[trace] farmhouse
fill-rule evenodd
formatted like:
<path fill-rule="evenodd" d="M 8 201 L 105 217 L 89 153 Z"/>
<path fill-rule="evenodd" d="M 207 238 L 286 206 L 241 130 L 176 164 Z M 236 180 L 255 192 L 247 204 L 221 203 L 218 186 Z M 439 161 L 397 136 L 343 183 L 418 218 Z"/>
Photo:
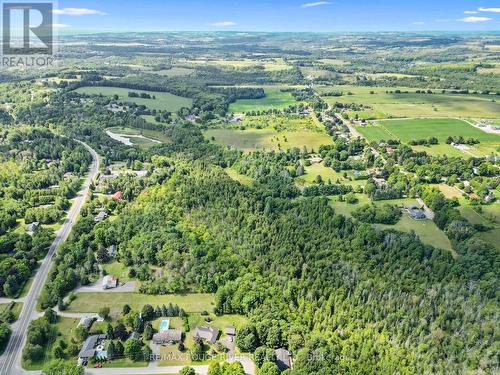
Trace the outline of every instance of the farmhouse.
<path fill-rule="evenodd" d="M 100 334 L 98 335 L 94 335 L 87 337 L 78 356 L 78 364 L 81 365 L 87 363 L 88 359 L 93 358 L 100 349 L 104 340 L 107 338 L 106 334 Z"/>
<path fill-rule="evenodd" d="M 202 327 L 198 326 L 193 333 L 193 337 L 197 339 L 201 339 L 211 344 L 215 343 L 219 334 L 219 330 L 217 328 L 209 327 Z"/>
<path fill-rule="evenodd" d="M 292 366 L 292 360 L 291 353 L 287 350 L 283 348 L 281 348 L 275 350 L 276 360 L 278 367 L 281 371 L 284 371 L 291 368 Z"/>
<path fill-rule="evenodd" d="M 169 329 L 164 331 L 154 334 L 152 338 L 153 343 L 159 345 L 168 344 L 172 344 L 181 341 L 182 337 L 182 331 L 177 329 Z"/>
<path fill-rule="evenodd" d="M 104 290 L 109 289 L 115 288 L 117 285 L 117 279 L 110 275 L 107 275 L 103 277 L 102 287 Z"/>

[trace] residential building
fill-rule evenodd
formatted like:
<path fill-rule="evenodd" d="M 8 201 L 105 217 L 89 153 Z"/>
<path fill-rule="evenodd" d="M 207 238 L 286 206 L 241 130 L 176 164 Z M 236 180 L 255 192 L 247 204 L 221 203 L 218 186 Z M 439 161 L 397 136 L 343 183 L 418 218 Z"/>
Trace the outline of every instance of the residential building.
<path fill-rule="evenodd" d="M 206 342 L 211 344 L 215 343 L 219 334 L 219 330 L 217 328 L 209 327 L 203 327 L 198 326 L 193 333 L 193 337 L 201 339 Z"/>
<path fill-rule="evenodd" d="M 287 350 L 283 348 L 281 348 L 275 350 L 276 360 L 278 367 L 281 371 L 284 371 L 288 369 L 292 368 L 292 358 L 291 353 Z"/>
<path fill-rule="evenodd" d="M 39 228 L 39 222 L 32 222 L 26 226 L 26 230 L 28 233 L 32 233 Z"/>
<path fill-rule="evenodd" d="M 103 342 L 107 338 L 107 334 L 100 334 L 98 335 L 94 335 L 88 336 L 83 345 L 79 353 L 78 358 L 78 364 L 83 364 L 87 362 L 91 358 L 95 356 L 97 351 Z"/>
<path fill-rule="evenodd" d="M 99 223 L 106 219 L 108 215 L 105 211 L 100 211 L 94 218 L 94 223 Z"/>
<path fill-rule="evenodd" d="M 182 337 L 182 331 L 177 329 L 170 329 L 154 334 L 152 338 L 153 343 L 159 345 L 176 343 L 181 341 Z"/>
<path fill-rule="evenodd" d="M 85 316 L 81 318 L 77 326 L 83 325 L 85 328 L 90 329 L 90 328 L 96 319 L 92 316 Z"/>

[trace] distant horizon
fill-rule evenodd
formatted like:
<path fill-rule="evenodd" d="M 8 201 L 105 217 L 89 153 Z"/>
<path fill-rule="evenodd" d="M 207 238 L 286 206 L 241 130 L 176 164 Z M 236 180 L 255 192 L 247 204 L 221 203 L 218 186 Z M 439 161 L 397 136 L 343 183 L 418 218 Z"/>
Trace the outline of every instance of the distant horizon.
<path fill-rule="evenodd" d="M 140 2 L 133 0 L 58 0 L 55 4 L 54 17 L 54 26 L 65 34 L 83 30 L 117 32 L 151 32 L 164 31 L 193 32 L 202 31 L 271 32 L 404 32 L 447 31 L 500 31 L 500 5 L 492 0 L 479 0 L 471 4 L 471 0 L 421 0 L 418 4 L 403 2 L 396 0 L 380 0 L 375 3 L 370 0 L 329 0 L 325 1 L 303 0 L 259 0 L 247 1 L 215 0 L 209 2 L 202 0 L 147 0 Z"/>
<path fill-rule="evenodd" d="M 75 29 L 73 30 L 58 30 L 58 34 L 62 36 L 94 34 L 144 34 L 167 33 L 188 33 L 211 34 L 242 34 L 246 33 L 259 34 L 390 34 L 399 33 L 415 35 L 422 34 L 479 34 L 500 35 L 500 30 L 425 30 L 418 31 L 398 30 L 361 30 L 357 31 L 351 30 L 327 31 L 272 31 L 250 30 L 163 30 L 128 30 L 106 29 Z"/>

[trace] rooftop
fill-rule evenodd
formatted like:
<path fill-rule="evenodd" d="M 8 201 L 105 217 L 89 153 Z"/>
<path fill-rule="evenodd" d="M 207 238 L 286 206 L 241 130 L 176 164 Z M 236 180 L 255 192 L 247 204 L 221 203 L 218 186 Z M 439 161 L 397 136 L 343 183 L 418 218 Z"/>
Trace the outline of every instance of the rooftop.
<path fill-rule="evenodd" d="M 193 337 L 198 338 L 199 338 L 212 344 L 215 343 L 219 334 L 219 330 L 217 328 L 209 327 L 203 327 L 198 326 L 193 333 Z"/>

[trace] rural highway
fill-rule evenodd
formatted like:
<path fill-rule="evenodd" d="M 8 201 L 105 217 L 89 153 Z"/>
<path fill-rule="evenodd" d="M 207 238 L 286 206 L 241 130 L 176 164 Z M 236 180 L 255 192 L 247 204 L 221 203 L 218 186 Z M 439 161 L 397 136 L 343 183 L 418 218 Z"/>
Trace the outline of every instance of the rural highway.
<path fill-rule="evenodd" d="M 99 169 L 100 159 L 97 153 L 89 146 L 82 142 L 78 141 L 91 153 L 93 161 L 90 167 L 90 170 L 81 190 L 77 195 L 67 215 L 66 219 L 57 233 L 55 238 L 40 266 L 35 275 L 34 280 L 27 296 L 25 297 L 23 307 L 18 321 L 12 325 L 12 334 L 4 353 L 0 359 L 0 375 L 18 375 L 27 373 L 21 367 L 21 360 L 22 350 L 26 339 L 28 326 L 30 321 L 41 315 L 36 310 L 37 301 L 40 294 L 45 283 L 52 264 L 52 259 L 58 246 L 67 239 L 89 194 L 89 189 L 92 182 L 97 176 Z"/>

